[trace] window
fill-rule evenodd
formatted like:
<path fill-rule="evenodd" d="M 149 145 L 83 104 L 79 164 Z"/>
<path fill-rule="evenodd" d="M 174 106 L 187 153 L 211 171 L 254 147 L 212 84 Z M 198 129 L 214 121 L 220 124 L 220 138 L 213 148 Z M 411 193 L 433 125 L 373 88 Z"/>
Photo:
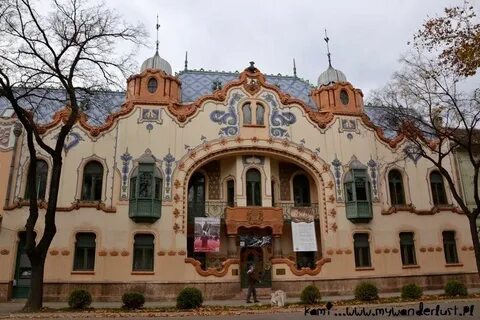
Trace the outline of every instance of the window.
<path fill-rule="evenodd" d="M 242 108 L 243 116 L 243 122 L 244 126 L 246 124 L 248 125 L 252 123 L 252 116 L 251 107 L 250 103 L 245 103 Z"/>
<path fill-rule="evenodd" d="M 130 179 L 130 191 L 129 216 L 137 222 L 152 222 L 160 218 L 161 212 L 162 188 L 162 181 L 160 171 L 155 167 L 154 163 L 140 163 L 133 173 Z"/>
<path fill-rule="evenodd" d="M 433 201 L 434 205 L 443 205 L 447 204 L 446 194 L 445 191 L 442 175 L 437 171 L 433 171 L 430 175 L 430 181 L 432 196 Z"/>
<path fill-rule="evenodd" d="M 298 252 L 296 253 L 296 257 L 297 269 L 306 268 L 314 269 L 316 267 L 315 260 L 315 251 L 308 251 L 304 252 Z"/>
<path fill-rule="evenodd" d="M 347 218 L 353 222 L 357 222 L 361 223 L 370 221 L 373 217 L 371 199 L 370 183 L 368 177 L 366 169 L 352 169 L 346 174 L 344 184 L 345 188 L 346 206 Z"/>
<path fill-rule="evenodd" d="M 310 207 L 311 204 L 310 199 L 310 191 L 308 178 L 305 175 L 301 174 L 294 176 L 293 181 L 294 203 L 295 208 L 296 207 Z"/>
<path fill-rule="evenodd" d="M 256 125 L 264 125 L 264 117 L 265 109 L 262 105 L 258 104 L 256 110 Z"/>
<path fill-rule="evenodd" d="M 137 234 L 134 238 L 134 248 L 133 267 L 133 271 L 153 271 L 154 247 L 154 236 L 150 234 Z"/>
<path fill-rule="evenodd" d="M 343 105 L 347 105 L 349 101 L 349 97 L 347 91 L 343 89 L 340 92 L 340 99 Z"/>
<path fill-rule="evenodd" d="M 358 233 L 354 235 L 354 246 L 355 264 L 357 268 L 367 267 L 371 267 L 370 253 L 369 244 L 369 235 L 366 233 Z"/>
<path fill-rule="evenodd" d="M 261 187 L 261 176 L 260 172 L 256 169 L 249 169 L 246 174 L 246 182 L 247 206 L 262 206 Z"/>
<path fill-rule="evenodd" d="M 454 231 L 445 231 L 442 233 L 443 237 L 443 243 L 445 258 L 447 264 L 459 263 L 456 246 L 455 233 Z"/>
<path fill-rule="evenodd" d="M 405 205 L 405 201 L 403 183 L 402 177 L 401 173 L 397 170 L 391 170 L 388 175 L 388 177 L 390 196 L 391 204 L 394 205 Z"/>
<path fill-rule="evenodd" d="M 95 249 L 96 245 L 95 243 L 96 237 L 94 233 L 77 233 L 76 236 L 75 249 L 74 260 L 74 264 L 73 269 L 79 271 L 93 271 L 95 263 Z"/>
<path fill-rule="evenodd" d="M 400 245 L 402 264 L 405 265 L 416 265 L 416 259 L 414 243 L 414 236 L 412 232 L 403 232 L 399 234 L 400 240 Z"/>
<path fill-rule="evenodd" d="M 97 201 L 101 200 L 102 188 L 103 172 L 103 168 L 102 164 L 97 161 L 91 161 L 85 165 L 83 175 L 82 200 L 93 201 Z"/>
<path fill-rule="evenodd" d="M 36 189 L 37 199 L 40 199 L 45 200 L 48 171 L 48 165 L 46 161 L 37 159 L 36 166 Z M 30 198 L 29 193 L 29 189 L 28 176 L 25 190 L 25 194 L 24 198 L 28 199 Z"/>
<path fill-rule="evenodd" d="M 227 206 L 230 207 L 234 207 L 235 205 L 235 183 L 233 179 L 231 179 L 227 181 Z"/>
<path fill-rule="evenodd" d="M 158 85 L 158 83 L 156 79 L 154 78 L 150 78 L 147 85 L 149 93 L 155 93 L 157 89 Z"/>

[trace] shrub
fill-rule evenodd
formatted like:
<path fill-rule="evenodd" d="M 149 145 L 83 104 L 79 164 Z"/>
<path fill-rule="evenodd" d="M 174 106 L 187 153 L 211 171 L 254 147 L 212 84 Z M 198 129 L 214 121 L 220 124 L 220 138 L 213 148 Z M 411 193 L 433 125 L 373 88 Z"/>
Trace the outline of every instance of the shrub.
<path fill-rule="evenodd" d="M 89 307 L 92 301 L 92 297 L 90 293 L 86 290 L 81 289 L 79 290 L 75 290 L 70 293 L 68 301 L 70 308 L 75 309 L 84 309 Z"/>
<path fill-rule="evenodd" d="M 402 287 L 401 292 L 401 298 L 404 299 L 418 299 L 423 295 L 423 291 L 421 287 L 413 283 L 409 284 L 407 284 Z"/>
<path fill-rule="evenodd" d="M 357 300 L 364 301 L 369 301 L 378 299 L 378 290 L 376 286 L 373 283 L 369 282 L 361 282 L 356 286 L 355 291 L 355 297 Z"/>
<path fill-rule="evenodd" d="M 445 287 L 445 294 L 448 296 L 465 296 L 468 294 L 466 286 L 461 282 L 456 280 L 452 280 L 448 281 Z"/>
<path fill-rule="evenodd" d="M 123 308 L 130 309 L 137 309 L 142 308 L 145 302 L 145 298 L 143 294 L 138 292 L 127 292 L 122 295 Z"/>
<path fill-rule="evenodd" d="M 301 295 L 301 302 L 305 304 L 314 304 L 320 301 L 321 297 L 320 291 L 317 287 L 313 285 L 308 285 L 310 286 L 305 287 L 302 292 Z"/>
<path fill-rule="evenodd" d="M 192 287 L 187 287 L 183 289 L 182 289 L 178 295 L 177 298 L 177 303 L 176 305 L 178 309 L 193 309 L 197 308 L 201 306 L 203 302 L 203 297 L 201 292 L 199 289 Z"/>

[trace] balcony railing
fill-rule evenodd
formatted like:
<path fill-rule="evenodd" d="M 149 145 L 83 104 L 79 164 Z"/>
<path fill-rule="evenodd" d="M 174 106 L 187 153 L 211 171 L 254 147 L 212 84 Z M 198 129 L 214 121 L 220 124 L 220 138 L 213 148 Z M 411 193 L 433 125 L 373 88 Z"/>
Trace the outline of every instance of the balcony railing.
<path fill-rule="evenodd" d="M 129 207 L 129 217 L 136 222 L 142 222 L 153 223 L 161 217 L 161 201 L 156 199 L 134 199 L 130 200 Z"/>
<path fill-rule="evenodd" d="M 302 206 L 297 205 L 296 206 L 294 202 L 279 202 L 274 204 L 274 207 L 278 207 L 282 208 L 283 212 L 283 216 L 284 220 L 291 220 L 291 213 L 292 209 L 297 209 L 308 215 L 313 215 L 314 219 L 319 219 L 318 214 L 318 203 L 311 203 L 310 205 Z"/>
<path fill-rule="evenodd" d="M 352 202 L 346 202 L 346 213 L 347 219 L 355 223 L 367 223 L 373 218 L 372 207 L 371 203 L 368 201 L 356 201 Z"/>

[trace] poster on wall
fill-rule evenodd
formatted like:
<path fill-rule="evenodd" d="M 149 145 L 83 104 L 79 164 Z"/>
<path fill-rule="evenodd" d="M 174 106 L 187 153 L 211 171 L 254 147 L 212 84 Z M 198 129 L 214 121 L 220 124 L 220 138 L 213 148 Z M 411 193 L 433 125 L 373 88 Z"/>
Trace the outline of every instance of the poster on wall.
<path fill-rule="evenodd" d="M 194 252 L 219 252 L 220 244 L 220 217 L 195 217 L 194 248 Z"/>
<path fill-rule="evenodd" d="M 271 236 L 265 236 L 245 235 L 240 235 L 240 247 L 260 247 L 271 246 Z"/>
<path fill-rule="evenodd" d="M 292 228 L 293 248 L 295 252 L 317 251 L 317 246 L 315 230 L 315 222 L 293 222 L 293 220 L 291 224 Z"/>

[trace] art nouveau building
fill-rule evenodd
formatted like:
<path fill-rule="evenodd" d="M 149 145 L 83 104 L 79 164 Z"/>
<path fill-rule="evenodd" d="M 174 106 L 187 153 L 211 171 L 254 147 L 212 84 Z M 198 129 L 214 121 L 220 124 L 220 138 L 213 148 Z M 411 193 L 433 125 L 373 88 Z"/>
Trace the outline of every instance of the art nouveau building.
<path fill-rule="evenodd" d="M 350 293 L 359 280 L 371 279 L 384 291 L 395 290 L 405 283 L 415 282 L 427 288 L 440 288 L 448 278 L 457 277 L 470 284 L 478 283 L 467 219 L 463 217 L 440 174 L 426 161 L 418 157 L 405 140 L 385 133 L 375 125 L 378 110 L 364 106 L 362 92 L 351 85 L 343 73 L 331 66 L 321 74 L 315 87 L 295 76 L 265 75 L 252 64 L 241 73 L 216 72 L 186 69 L 173 76 L 169 63 L 156 54 L 142 65 L 141 72 L 128 78 L 126 93 L 104 93 L 116 111 L 100 125 L 93 125 L 89 117 L 82 115 L 70 134 L 64 150 L 64 164 L 56 218 L 58 230 L 49 252 L 46 265 L 45 292 L 46 299 L 64 299 L 74 287 L 86 287 L 99 299 L 117 299 L 127 290 L 144 291 L 149 299 L 171 299 L 187 284 L 198 286 L 208 298 L 241 297 L 247 263 L 255 263 L 263 278 L 262 286 L 296 294 L 313 281 L 325 293 Z M 0 197 L 2 201 L 0 236 L 0 300 L 24 296 L 28 291 L 29 263 L 22 251 L 28 206 L 26 178 L 29 161 L 25 136 L 3 101 L 3 116 L 0 120 Z M 195 217 L 220 217 L 220 224 L 213 237 L 220 240 L 219 252 L 196 252 Z M 293 244 L 292 224 L 302 218 L 314 223 L 316 251 L 296 251 Z M 44 208 L 52 163 L 43 151 L 38 151 L 37 193 Z M 45 141 L 54 140 L 66 109 L 61 109 L 41 125 Z M 265 236 L 272 241 L 263 246 L 244 246 L 243 238 Z M 36 233 L 42 234 L 41 218 Z M 451 160 L 453 176 L 459 178 Z"/>

